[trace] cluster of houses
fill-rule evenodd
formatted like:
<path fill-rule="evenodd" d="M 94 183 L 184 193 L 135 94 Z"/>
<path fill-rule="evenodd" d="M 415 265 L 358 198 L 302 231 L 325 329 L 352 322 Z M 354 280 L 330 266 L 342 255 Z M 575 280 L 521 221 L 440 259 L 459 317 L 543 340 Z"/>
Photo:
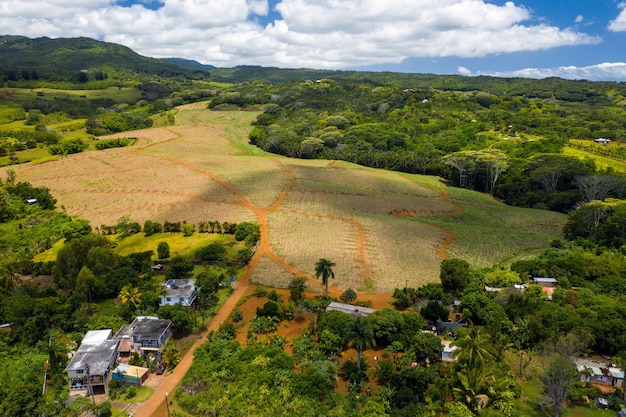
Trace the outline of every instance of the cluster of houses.
<path fill-rule="evenodd" d="M 125 361 L 135 352 L 146 358 L 151 356 L 156 363 L 160 360 L 164 349 L 172 333 L 172 324 L 171 320 L 150 316 L 138 316 L 129 324 L 125 325 L 114 335 L 111 329 L 93 330 L 87 332 L 78 348 L 74 353 L 66 369 L 70 383 L 69 388 L 71 395 L 103 394 L 107 392 L 108 381 L 112 378 L 118 380 L 122 383 L 139 385 L 146 380 L 151 369 L 128 365 Z"/>
<path fill-rule="evenodd" d="M 557 278 L 547 277 L 533 277 L 533 284 L 541 286 L 542 290 L 547 296 L 548 300 L 551 300 L 555 289 L 558 283 Z M 523 291 L 528 288 L 529 284 L 528 283 L 524 284 L 515 284 L 513 287 L 521 291 Z M 502 288 L 496 287 L 492 287 L 486 286 L 485 289 L 488 292 L 497 292 L 502 290 Z"/>
<path fill-rule="evenodd" d="M 161 360 L 163 351 L 172 334 L 172 321 L 153 316 L 138 316 L 131 323 L 123 326 L 114 334 L 112 329 L 92 330 L 88 331 L 82 340 L 79 347 L 73 354 L 66 370 L 70 382 L 69 386 L 70 394 L 75 395 L 103 394 L 107 392 L 108 383 L 113 378 L 123 384 L 141 385 L 148 377 L 151 369 L 127 364 L 129 358 L 136 352 L 142 357 L 152 359 L 152 363 L 157 363 Z M 164 289 L 160 301 L 160 305 L 177 305 L 190 306 L 196 301 L 198 289 L 195 284 L 195 280 L 183 279 L 179 280 L 170 280 L 164 284 Z"/>

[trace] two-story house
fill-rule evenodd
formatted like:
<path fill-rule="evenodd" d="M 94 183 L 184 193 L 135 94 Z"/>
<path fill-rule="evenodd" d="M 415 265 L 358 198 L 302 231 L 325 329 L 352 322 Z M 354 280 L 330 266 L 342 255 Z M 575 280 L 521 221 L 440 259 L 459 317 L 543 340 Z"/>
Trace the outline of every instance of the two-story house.
<path fill-rule="evenodd" d="M 161 296 L 160 305 L 173 305 L 180 304 L 184 306 L 191 306 L 196 299 L 198 289 L 195 284 L 197 280 L 189 279 L 173 279 L 166 282 L 165 287 L 162 295 Z"/>
<path fill-rule="evenodd" d="M 142 353 L 142 356 L 146 356 L 151 353 L 155 355 L 157 360 L 160 360 L 164 348 L 172 333 L 172 321 L 168 319 L 163 319 L 153 316 L 137 316 L 130 324 L 122 326 L 115 336 L 115 339 L 120 341 L 121 344 L 129 345 L 132 344 L 132 350 Z"/>
<path fill-rule="evenodd" d="M 112 339 L 112 329 L 110 329 L 88 331 L 82 341 L 79 347 L 73 355 L 66 369 L 70 383 L 70 395 L 79 395 L 104 394 L 106 391 L 111 369 L 115 364 L 117 356 L 117 352 L 118 340 Z"/>

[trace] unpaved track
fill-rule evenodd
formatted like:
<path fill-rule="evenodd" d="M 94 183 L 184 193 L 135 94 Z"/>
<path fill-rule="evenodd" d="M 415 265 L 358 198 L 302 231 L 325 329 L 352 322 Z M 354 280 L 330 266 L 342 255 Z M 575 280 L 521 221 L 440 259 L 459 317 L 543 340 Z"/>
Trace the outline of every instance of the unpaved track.
<path fill-rule="evenodd" d="M 256 252 L 242 275 L 238 284 L 238 288 L 229 298 L 212 319 L 207 329 L 193 345 L 181 360 L 172 373 L 158 387 L 148 401 L 141 403 L 135 403 L 127 410 L 133 412 L 135 417 L 166 417 L 168 412 L 165 399 L 168 392 L 172 397 L 175 390 L 186 373 L 192 365 L 194 352 L 206 339 L 208 332 L 218 330 L 220 324 L 228 319 L 238 302 L 250 290 L 249 279 L 252 273 L 263 256 L 267 256 L 278 265 L 296 276 L 305 278 L 314 285 L 321 285 L 318 279 L 288 263 L 274 252 L 269 241 L 268 226 L 266 217 L 267 213 L 282 210 L 281 206 L 285 198 L 291 191 L 295 182 L 294 174 L 278 159 L 273 160 L 288 178 L 288 182 L 273 204 L 267 207 L 259 207 L 253 204 L 249 197 L 242 193 L 235 187 L 215 174 L 182 159 L 163 157 L 169 161 L 206 176 L 231 192 L 239 199 L 239 204 L 254 212 L 260 225 L 260 240 Z M 324 215 L 326 217 L 347 222 L 353 226 L 357 237 L 356 246 L 364 277 L 370 276 L 370 268 L 366 254 L 366 236 L 360 223 L 353 219 L 347 218 L 340 218 Z M 387 305 L 390 299 L 390 295 L 378 294 L 360 296 L 361 299 L 369 299 L 375 307 L 381 308 Z M 452 235 L 447 229 L 440 228 L 445 234 L 445 239 L 437 250 L 441 260 L 446 258 L 446 249 L 452 240 Z M 416 216 L 432 214 L 406 211 L 393 213 L 396 216 Z M 330 284 L 329 293 L 332 297 L 337 297 L 341 294 L 342 290 Z M 451 202 L 451 198 L 446 191 L 440 194 L 442 201 Z M 462 208 L 453 202 L 455 209 L 447 214 L 455 214 L 460 212 Z M 308 216 L 321 216 L 315 213 L 299 213 Z M 140 152 L 151 145 L 140 147 L 136 152 Z M 337 166 L 336 161 L 330 163 L 331 167 Z"/>

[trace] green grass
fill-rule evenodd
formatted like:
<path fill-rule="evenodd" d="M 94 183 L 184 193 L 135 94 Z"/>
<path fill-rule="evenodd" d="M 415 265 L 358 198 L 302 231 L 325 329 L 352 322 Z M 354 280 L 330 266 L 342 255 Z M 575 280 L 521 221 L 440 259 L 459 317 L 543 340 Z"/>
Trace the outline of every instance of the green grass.
<path fill-rule="evenodd" d="M 24 163 L 36 161 L 44 158 L 51 155 L 46 148 L 34 148 L 22 151 L 16 152 L 19 163 Z M 0 166 L 6 166 L 11 164 L 11 161 L 9 160 L 9 156 L 0 157 Z"/>
<path fill-rule="evenodd" d="M 43 98 L 48 100 L 63 99 L 78 99 L 82 98 L 89 99 L 110 99 L 117 103 L 125 103 L 137 101 L 141 98 L 141 93 L 138 89 L 125 87 L 126 88 L 109 87 L 108 88 L 95 90 L 68 90 L 44 88 L 29 89 L 27 88 L 0 88 L 0 95 L 3 95 L 4 99 L 14 102 L 20 102 L 36 100 Z"/>
<path fill-rule="evenodd" d="M 568 147 L 564 147 L 564 154 L 570 156 L 574 156 L 580 159 L 583 159 L 587 157 L 592 159 L 595 161 L 597 168 L 604 169 L 611 167 L 616 171 L 621 172 L 626 172 L 626 162 L 612 159 L 589 152 L 582 150 Z"/>
<path fill-rule="evenodd" d="M 192 236 L 184 237 L 182 233 L 161 233 L 145 237 L 143 233 L 140 233 L 122 238 L 116 235 L 108 236 L 117 244 L 116 249 L 116 253 L 123 256 L 126 256 L 132 253 L 141 252 L 151 250 L 155 252 L 155 260 L 156 258 L 156 252 L 159 242 L 163 241 L 168 243 L 172 255 L 176 254 L 185 257 L 193 256 L 194 252 L 199 248 L 219 239 L 219 235 L 194 233 Z"/>

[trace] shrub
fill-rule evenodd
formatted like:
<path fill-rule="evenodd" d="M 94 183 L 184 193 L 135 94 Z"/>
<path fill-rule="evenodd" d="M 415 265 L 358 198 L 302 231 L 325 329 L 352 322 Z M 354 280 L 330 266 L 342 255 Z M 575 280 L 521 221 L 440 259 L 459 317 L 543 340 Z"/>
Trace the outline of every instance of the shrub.
<path fill-rule="evenodd" d="M 351 288 L 349 288 L 343 292 L 340 296 L 340 300 L 341 302 L 350 304 L 354 302 L 357 298 L 357 293 Z"/>
<path fill-rule="evenodd" d="M 243 318 L 243 314 L 240 309 L 235 309 L 231 315 L 231 318 L 234 323 L 236 323 L 240 322 Z"/>

